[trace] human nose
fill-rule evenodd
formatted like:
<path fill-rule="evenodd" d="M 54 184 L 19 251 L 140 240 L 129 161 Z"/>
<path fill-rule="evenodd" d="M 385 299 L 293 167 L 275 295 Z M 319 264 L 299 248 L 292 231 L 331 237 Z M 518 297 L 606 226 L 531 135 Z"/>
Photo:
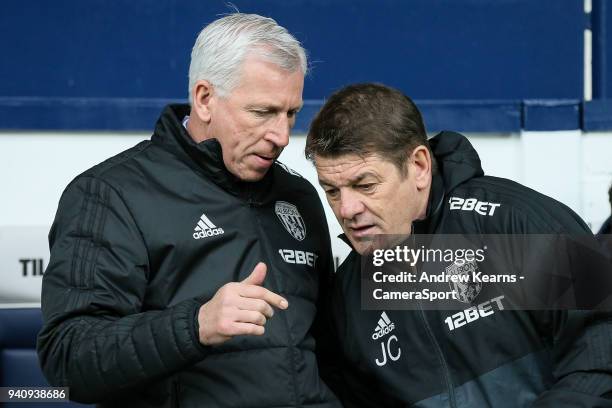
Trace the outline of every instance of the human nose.
<path fill-rule="evenodd" d="M 287 146 L 289 142 L 289 138 L 291 126 L 289 118 L 285 115 L 281 113 L 276 119 L 272 125 L 270 130 L 267 135 L 267 140 L 271 141 L 275 145 L 281 148 L 283 148 Z"/>
<path fill-rule="evenodd" d="M 350 191 L 346 190 L 341 193 L 339 206 L 340 208 L 340 213 L 341 217 L 345 220 L 351 220 L 357 215 L 363 212 L 365 207 L 363 202 L 357 193 Z"/>

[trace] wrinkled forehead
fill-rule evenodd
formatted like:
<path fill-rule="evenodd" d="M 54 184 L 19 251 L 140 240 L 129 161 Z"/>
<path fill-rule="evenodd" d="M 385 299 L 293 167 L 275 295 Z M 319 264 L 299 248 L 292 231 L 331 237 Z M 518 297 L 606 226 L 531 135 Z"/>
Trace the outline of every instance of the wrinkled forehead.
<path fill-rule="evenodd" d="M 320 183 L 335 186 L 348 185 L 366 177 L 373 176 L 373 177 L 382 176 L 388 172 L 390 167 L 394 167 L 393 163 L 375 154 L 361 155 L 351 154 L 329 157 L 314 155 L 314 162 Z"/>

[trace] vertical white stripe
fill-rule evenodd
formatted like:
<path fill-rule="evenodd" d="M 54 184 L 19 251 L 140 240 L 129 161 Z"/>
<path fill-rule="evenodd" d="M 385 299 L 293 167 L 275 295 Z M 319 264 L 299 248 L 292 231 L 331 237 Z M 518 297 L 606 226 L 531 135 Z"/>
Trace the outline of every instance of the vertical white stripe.
<path fill-rule="evenodd" d="M 386 313 L 387 312 L 382 312 L 381 316 L 385 321 L 388 324 L 392 323 L 391 322 Z"/>
<path fill-rule="evenodd" d="M 588 101 L 592 100 L 592 92 L 593 94 L 592 85 L 592 30 L 584 30 L 584 100 Z"/>
<path fill-rule="evenodd" d="M 593 94 L 592 85 L 592 31 L 585 28 L 583 37 L 584 51 L 583 61 L 584 77 L 584 100 L 588 101 L 592 100 L 592 92 Z M 592 12 L 592 0 L 584 0 L 584 11 L 587 15 Z"/>
<path fill-rule="evenodd" d="M 216 227 L 208 218 L 205 214 L 202 214 L 200 218 L 208 227 L 209 228 L 216 228 Z"/>

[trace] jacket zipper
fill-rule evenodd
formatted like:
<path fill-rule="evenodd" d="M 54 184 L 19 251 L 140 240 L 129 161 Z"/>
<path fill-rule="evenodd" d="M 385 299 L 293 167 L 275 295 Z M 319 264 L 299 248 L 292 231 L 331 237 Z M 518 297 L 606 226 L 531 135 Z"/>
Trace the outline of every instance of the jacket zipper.
<path fill-rule="evenodd" d="M 292 380 L 294 398 L 296 406 L 300 406 L 298 396 L 299 394 L 297 386 L 297 380 L 295 354 L 294 340 L 287 317 L 285 313 L 279 313 L 282 317 L 290 342 L 289 347 L 291 354 L 291 364 L 290 364 Z M 264 230 L 257 212 L 253 210 L 255 206 L 249 194 L 247 201 L 250 210 L 254 213 L 254 217 L 257 221 L 259 238 L 261 238 L 261 231 Z M 265 279 L 271 279 L 277 291 L 279 286 L 274 273 L 268 272 Z M 266 258 L 269 260 L 268 264 L 271 270 L 272 264 L 271 259 L 267 246 L 263 243 L 262 248 Z M 264 239 L 259 242 L 265 243 Z"/>
<path fill-rule="evenodd" d="M 455 397 L 454 388 L 449 367 L 446 361 L 441 347 L 435 336 L 422 307 L 422 304 L 419 300 L 419 315 L 429 338 L 434 346 L 437 357 L 442 367 L 444 380 L 448 389 L 449 403 L 452 408 L 457 408 Z M 412 242 L 414 246 L 414 225 L 411 231 Z M 420 263 L 416 268 L 418 274 L 421 273 Z"/>
<path fill-rule="evenodd" d="M 426 331 L 435 348 L 437 356 L 442 366 L 443 372 L 443 376 L 447 386 L 448 390 L 449 398 L 449 402 L 451 407 L 456 408 L 456 404 L 454 392 L 454 388 L 447 363 L 445 359 L 441 348 L 426 318 L 424 311 L 421 307 L 421 305 L 419 302 L 419 313 Z"/>
<path fill-rule="evenodd" d="M 177 408 L 181 407 L 180 406 L 180 380 L 178 379 L 174 379 L 173 383 L 174 393 L 174 397 L 172 403 L 172 407 Z"/>

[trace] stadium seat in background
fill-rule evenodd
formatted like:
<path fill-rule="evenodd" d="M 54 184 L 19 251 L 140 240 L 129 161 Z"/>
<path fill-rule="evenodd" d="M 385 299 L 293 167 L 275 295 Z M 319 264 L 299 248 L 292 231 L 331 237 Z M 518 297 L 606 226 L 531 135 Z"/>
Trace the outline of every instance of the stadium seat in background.
<path fill-rule="evenodd" d="M 49 387 L 48 383 L 41 372 L 36 351 L 36 336 L 42 325 L 42 319 L 41 310 L 37 308 L 24 308 L 20 309 L 0 309 L 0 387 Z M 28 408 L 41 407 L 45 408 L 66 407 L 90 407 L 82 404 L 63 402 L 59 403 L 46 402 L 36 403 L 23 402 L 19 403 L 0 403 L 1 407 L 12 408 Z"/>

